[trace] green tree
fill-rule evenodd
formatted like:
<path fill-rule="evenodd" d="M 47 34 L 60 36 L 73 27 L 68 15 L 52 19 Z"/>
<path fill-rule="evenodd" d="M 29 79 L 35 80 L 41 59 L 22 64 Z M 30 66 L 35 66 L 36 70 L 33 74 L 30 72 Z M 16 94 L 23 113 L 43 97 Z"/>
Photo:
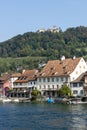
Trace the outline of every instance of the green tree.
<path fill-rule="evenodd" d="M 72 95 L 70 87 L 66 85 L 62 85 L 62 88 L 58 91 L 58 95 L 64 97 L 70 97 Z"/>
<path fill-rule="evenodd" d="M 32 98 L 32 100 L 37 100 L 39 93 L 40 92 L 36 89 L 34 90 L 33 90 L 31 94 Z"/>

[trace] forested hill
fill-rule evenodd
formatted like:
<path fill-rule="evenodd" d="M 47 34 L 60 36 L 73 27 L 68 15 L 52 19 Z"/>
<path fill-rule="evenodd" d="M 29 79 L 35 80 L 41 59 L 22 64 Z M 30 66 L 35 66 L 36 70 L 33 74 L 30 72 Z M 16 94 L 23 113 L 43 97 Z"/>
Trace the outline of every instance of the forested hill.
<path fill-rule="evenodd" d="M 59 58 L 63 55 L 67 56 L 65 57 L 70 57 L 74 56 L 74 55 L 78 57 L 81 56 L 86 56 L 87 54 L 87 27 L 79 26 L 81 27 L 72 28 L 68 28 L 64 33 L 61 29 L 59 32 L 55 33 L 48 31 L 41 33 L 43 32 L 37 33 L 39 32 L 29 32 L 25 33 L 22 35 L 18 35 L 9 40 L 2 43 L 0 43 L 0 57 L 21 57 L 30 56 L 34 57 L 38 56 L 43 57 L 49 57 L 50 59 L 54 59 Z"/>

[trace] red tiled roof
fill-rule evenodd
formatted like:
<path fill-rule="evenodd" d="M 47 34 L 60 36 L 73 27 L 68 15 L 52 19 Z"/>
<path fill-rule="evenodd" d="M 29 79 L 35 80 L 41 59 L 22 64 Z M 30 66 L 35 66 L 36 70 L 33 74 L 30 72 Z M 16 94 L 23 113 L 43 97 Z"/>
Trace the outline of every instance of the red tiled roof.
<path fill-rule="evenodd" d="M 8 80 L 9 80 L 11 75 L 9 74 L 3 74 L 0 78 L 0 82 L 4 82 Z"/>
<path fill-rule="evenodd" d="M 0 83 L 4 83 L 8 81 L 9 80 L 10 80 L 11 75 L 9 74 L 3 74 L 0 78 Z"/>
<path fill-rule="evenodd" d="M 35 69 L 33 70 L 26 70 L 22 73 L 24 74 L 20 74 L 22 75 L 15 81 L 13 82 L 16 83 L 21 83 L 31 81 L 36 79 L 36 76 L 38 72 L 39 71 Z"/>
<path fill-rule="evenodd" d="M 81 58 L 76 58 L 74 59 L 67 59 L 60 61 L 61 60 L 56 60 L 48 61 L 48 63 L 46 65 L 39 74 L 38 78 L 39 77 L 44 77 L 59 76 L 67 76 L 71 74 L 78 64 Z"/>
<path fill-rule="evenodd" d="M 7 82 L 5 81 L 10 80 L 11 77 L 18 77 L 22 74 L 20 73 L 16 73 L 10 74 L 7 73 L 3 74 L 0 78 L 0 82 Z"/>
<path fill-rule="evenodd" d="M 11 74 L 11 77 L 17 77 L 21 76 L 21 73 L 15 73 Z"/>

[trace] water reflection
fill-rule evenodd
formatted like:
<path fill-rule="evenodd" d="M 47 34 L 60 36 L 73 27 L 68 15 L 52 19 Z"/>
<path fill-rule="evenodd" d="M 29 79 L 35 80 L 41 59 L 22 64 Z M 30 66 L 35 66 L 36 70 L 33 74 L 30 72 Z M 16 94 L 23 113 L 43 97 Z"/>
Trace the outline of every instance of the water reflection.
<path fill-rule="evenodd" d="M 70 111 L 71 115 L 70 113 L 71 121 L 70 126 L 71 130 L 87 130 L 87 127 L 86 129 L 87 125 L 87 121 L 86 123 L 87 118 L 86 114 L 87 112 L 86 107 L 87 109 L 87 105 L 81 104 L 83 105 L 71 105 L 70 107 Z"/>

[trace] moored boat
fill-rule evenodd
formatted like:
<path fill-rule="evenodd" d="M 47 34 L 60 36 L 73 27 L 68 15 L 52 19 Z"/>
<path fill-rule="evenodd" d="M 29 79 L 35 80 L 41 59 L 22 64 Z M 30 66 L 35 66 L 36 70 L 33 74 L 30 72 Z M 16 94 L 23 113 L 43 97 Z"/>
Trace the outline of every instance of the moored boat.
<path fill-rule="evenodd" d="M 80 98 L 73 98 L 68 101 L 67 104 L 87 104 L 87 96 L 84 96 Z"/>
<path fill-rule="evenodd" d="M 66 98 L 61 98 L 59 97 L 55 99 L 55 103 L 62 103 L 66 104 L 68 101 L 68 99 Z"/>
<path fill-rule="evenodd" d="M 11 102 L 11 99 L 7 98 L 3 99 L 2 100 L 3 103 L 7 103 Z"/>
<path fill-rule="evenodd" d="M 49 103 L 54 103 L 54 99 L 52 98 L 50 98 L 46 101 Z"/>
<path fill-rule="evenodd" d="M 19 99 L 17 98 L 18 99 L 14 99 L 13 102 L 19 102 Z"/>

